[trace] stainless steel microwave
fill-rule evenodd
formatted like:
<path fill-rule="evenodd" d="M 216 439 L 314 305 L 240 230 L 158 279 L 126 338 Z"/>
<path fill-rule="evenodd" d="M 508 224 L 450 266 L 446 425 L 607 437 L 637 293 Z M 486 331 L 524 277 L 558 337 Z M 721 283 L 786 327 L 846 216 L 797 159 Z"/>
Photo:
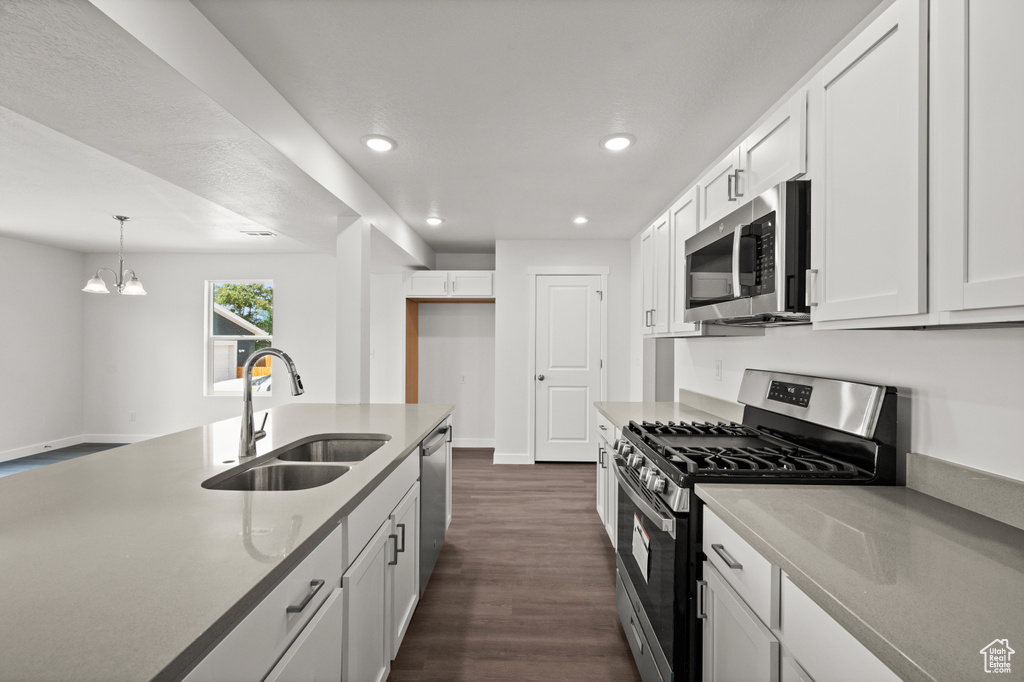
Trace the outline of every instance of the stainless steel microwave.
<path fill-rule="evenodd" d="M 735 325 L 770 326 L 809 323 L 809 309 L 805 302 L 806 271 L 809 266 L 810 228 L 810 181 L 789 181 L 777 185 L 685 241 L 687 287 L 684 319 L 689 322 L 700 321 Z"/>

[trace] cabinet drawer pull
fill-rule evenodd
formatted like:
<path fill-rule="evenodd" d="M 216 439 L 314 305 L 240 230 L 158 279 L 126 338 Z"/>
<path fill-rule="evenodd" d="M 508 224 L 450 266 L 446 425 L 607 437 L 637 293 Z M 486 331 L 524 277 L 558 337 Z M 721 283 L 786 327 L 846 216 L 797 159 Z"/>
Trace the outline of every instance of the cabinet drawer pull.
<path fill-rule="evenodd" d="M 727 552 L 722 544 L 712 544 L 711 547 L 717 553 L 730 569 L 734 569 L 737 570 L 742 569 L 742 564 L 738 562 Z"/>
<path fill-rule="evenodd" d="M 734 177 L 733 174 L 727 174 L 727 197 L 728 201 L 736 201 L 736 198 L 733 194 L 733 181 Z"/>
<path fill-rule="evenodd" d="M 697 619 L 707 619 L 708 615 L 707 613 L 706 598 L 707 582 L 703 580 L 696 581 L 698 586 L 697 605 Z"/>
<path fill-rule="evenodd" d="M 397 528 L 401 530 L 401 546 L 397 550 L 398 552 L 403 553 L 406 551 L 406 525 L 403 523 L 396 524 Z"/>
<path fill-rule="evenodd" d="M 635 623 L 633 617 L 630 617 L 630 625 L 637 643 L 639 649 L 639 653 L 642 655 L 644 651 L 644 640 L 637 628 Z"/>
<path fill-rule="evenodd" d="M 315 579 L 310 581 L 310 590 L 298 605 L 289 605 L 286 609 L 286 613 L 299 613 L 304 609 L 326 582 L 322 579 Z"/>
<path fill-rule="evenodd" d="M 393 560 L 388 562 L 388 565 L 398 565 L 398 534 L 389 534 L 389 538 L 394 541 L 394 556 Z"/>
<path fill-rule="evenodd" d="M 740 175 L 743 171 L 743 169 L 737 169 L 734 174 L 734 191 L 735 197 L 743 197 L 744 195 L 740 190 Z"/>

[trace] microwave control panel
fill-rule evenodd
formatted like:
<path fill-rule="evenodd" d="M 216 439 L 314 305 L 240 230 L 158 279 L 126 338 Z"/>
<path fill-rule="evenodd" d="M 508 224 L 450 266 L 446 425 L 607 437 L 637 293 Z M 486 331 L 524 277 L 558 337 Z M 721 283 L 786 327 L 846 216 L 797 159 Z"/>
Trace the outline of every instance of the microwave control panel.
<path fill-rule="evenodd" d="M 750 290 L 750 296 L 772 293 L 775 291 L 775 236 L 774 221 L 770 219 L 758 226 L 760 234 L 757 240 L 755 271 L 754 283 Z"/>

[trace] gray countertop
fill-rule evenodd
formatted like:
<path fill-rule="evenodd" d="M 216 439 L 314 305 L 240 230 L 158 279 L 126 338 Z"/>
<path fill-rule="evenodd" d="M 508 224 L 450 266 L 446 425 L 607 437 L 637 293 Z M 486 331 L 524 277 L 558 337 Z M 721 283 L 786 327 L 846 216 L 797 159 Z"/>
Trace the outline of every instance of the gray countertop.
<path fill-rule="evenodd" d="M 792 581 L 904 680 L 961 681 L 986 678 L 980 650 L 995 639 L 1008 638 L 1011 647 L 1024 651 L 1024 531 L 905 487 L 806 486 L 701 484 L 695 492 L 718 515 L 770 561 L 783 569 Z M 1001 678 L 1024 679 L 1024 652 L 1012 661 L 1013 674 Z"/>
<path fill-rule="evenodd" d="M 454 408 L 450 405 L 366 405 L 292 404 L 272 409 L 257 454 L 262 456 L 309 435 L 359 432 L 390 433 L 391 441 L 332 483 L 308 490 L 254 493 L 203 489 L 201 482 L 236 465 L 240 420 L 232 419 L 41 468 L 0 479 L 0 680 L 142 680 L 175 678 L 313 548 L 380 481 Z"/>
<path fill-rule="evenodd" d="M 681 403 L 659 402 L 597 402 L 593 404 L 596 409 L 620 429 L 632 421 L 659 421 L 663 422 L 672 421 L 709 421 L 714 422 L 723 421 L 723 418 Z"/>

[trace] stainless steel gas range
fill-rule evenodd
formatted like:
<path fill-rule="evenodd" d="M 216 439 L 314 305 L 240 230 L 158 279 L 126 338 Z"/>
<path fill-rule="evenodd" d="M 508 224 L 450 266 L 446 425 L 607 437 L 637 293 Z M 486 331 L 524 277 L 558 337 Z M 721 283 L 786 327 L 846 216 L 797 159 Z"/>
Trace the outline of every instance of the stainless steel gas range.
<path fill-rule="evenodd" d="M 617 443 L 613 469 L 619 484 L 617 523 L 617 606 L 622 624 L 644 682 L 680 680 L 693 681 L 701 679 L 701 641 L 697 587 L 705 557 L 702 541 L 702 506 L 692 490 L 696 483 L 747 483 L 899 485 L 897 446 L 897 392 L 895 388 L 840 380 L 747 369 L 740 389 L 739 401 L 745 405 L 742 424 L 630 422 Z"/>

